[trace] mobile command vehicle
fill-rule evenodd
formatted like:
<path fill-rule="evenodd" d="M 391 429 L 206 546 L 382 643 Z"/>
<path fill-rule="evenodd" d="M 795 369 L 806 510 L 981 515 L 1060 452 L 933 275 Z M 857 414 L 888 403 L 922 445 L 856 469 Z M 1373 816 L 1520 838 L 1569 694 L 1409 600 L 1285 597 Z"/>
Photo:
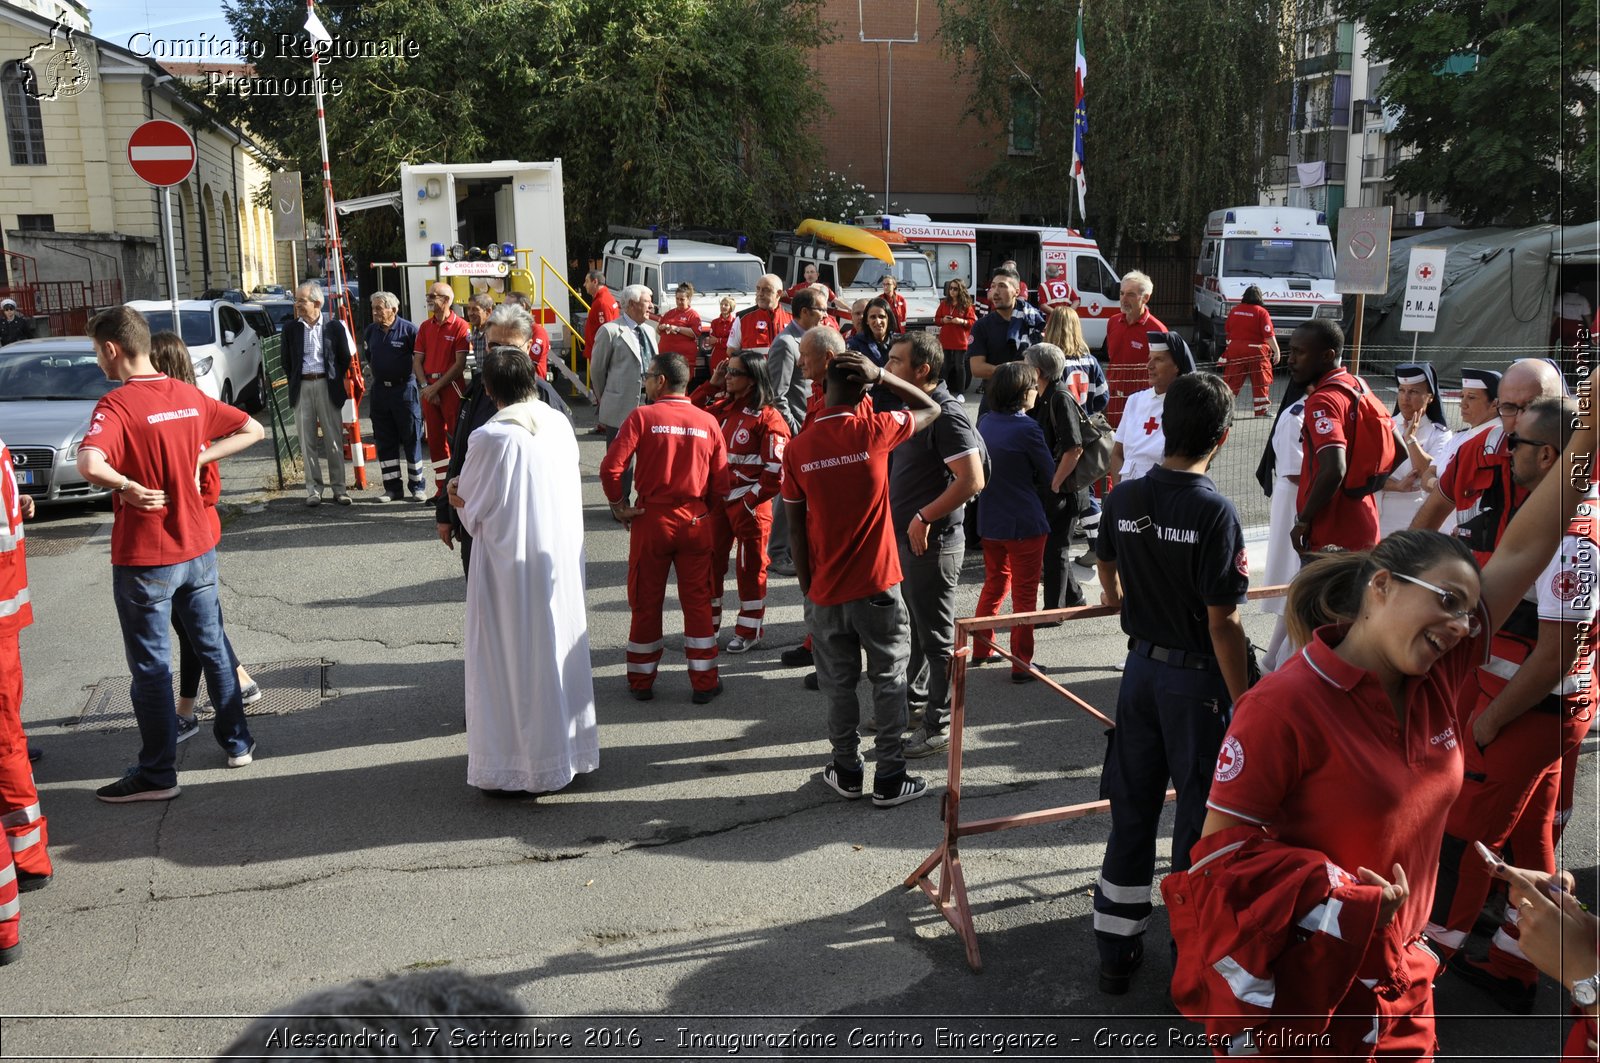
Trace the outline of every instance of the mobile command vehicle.
<path fill-rule="evenodd" d="M 651 289 L 658 314 L 674 307 L 676 288 L 687 281 L 694 289 L 691 306 L 701 319 L 703 331 L 720 315 L 720 300 L 732 296 L 737 312 L 754 305 L 756 284 L 766 271 L 760 258 L 743 250 L 743 237 L 736 234 L 690 233 L 676 234 L 640 229 L 612 227 L 614 238 L 608 241 L 602 254 L 606 286 L 616 295 L 627 285 L 642 284 Z M 695 235 L 732 240 L 733 245 L 694 239 Z"/>
<path fill-rule="evenodd" d="M 1076 303 L 1088 346 L 1096 349 L 1104 343 L 1106 321 L 1119 310 L 1120 277 L 1101 253 L 1095 240 L 1069 228 L 963 222 L 933 222 L 925 215 L 870 215 L 857 221 L 876 224 L 917 244 L 929 255 L 938 289 L 954 278 L 962 281 L 979 302 L 987 302 L 987 281 L 1005 261 L 1014 261 L 1029 290 L 1029 300 L 1042 308 Z"/>
<path fill-rule="evenodd" d="M 1214 358 L 1226 347 L 1225 320 L 1230 310 L 1240 302 L 1247 287 L 1260 287 L 1264 304 L 1286 345 L 1288 332 L 1314 316 L 1336 320 L 1342 318 L 1342 299 L 1334 290 L 1335 257 L 1325 213 L 1300 208 L 1240 206 L 1209 214 L 1194 278 L 1194 311 L 1197 344 L 1202 358 Z"/>
<path fill-rule="evenodd" d="M 934 277 L 931 261 L 925 251 L 902 235 L 807 218 L 794 232 L 773 232 L 768 263 L 771 272 L 781 278 L 786 289 L 803 280 L 805 264 L 816 263 L 819 273 L 818 280 L 834 291 L 840 300 L 848 304 L 880 295 L 885 274 L 896 277 L 898 293 L 906 300 L 907 321 L 901 323 L 902 328 L 931 327 L 942 292 Z M 892 263 L 877 256 L 881 253 L 889 254 Z"/>

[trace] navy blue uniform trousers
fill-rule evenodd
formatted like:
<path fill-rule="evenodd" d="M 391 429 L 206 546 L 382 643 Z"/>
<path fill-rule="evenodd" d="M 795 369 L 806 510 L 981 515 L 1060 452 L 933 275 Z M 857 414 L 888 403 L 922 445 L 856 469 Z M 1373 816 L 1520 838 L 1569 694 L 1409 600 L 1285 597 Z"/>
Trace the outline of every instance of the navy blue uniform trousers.
<path fill-rule="evenodd" d="M 390 497 L 399 498 L 405 493 L 420 494 L 425 490 L 420 441 L 422 419 L 418 387 L 414 378 L 408 378 L 404 385 L 394 386 L 375 381 L 370 391 L 370 410 L 375 446 L 385 490 Z M 403 493 L 400 466 L 402 459 L 407 463 L 409 481 Z"/>

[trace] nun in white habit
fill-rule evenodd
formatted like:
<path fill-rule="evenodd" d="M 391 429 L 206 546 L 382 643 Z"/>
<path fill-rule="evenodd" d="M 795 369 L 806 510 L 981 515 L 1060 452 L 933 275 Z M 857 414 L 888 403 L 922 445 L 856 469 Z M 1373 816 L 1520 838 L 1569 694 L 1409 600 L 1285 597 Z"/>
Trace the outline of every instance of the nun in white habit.
<path fill-rule="evenodd" d="M 450 495 L 473 542 L 465 628 L 465 692 L 468 744 L 467 782 L 491 796 L 516 797 L 559 790 L 579 774 L 598 768 L 598 740 L 585 604 L 585 559 L 578 444 L 568 419 L 536 398 L 535 367 L 524 350 L 498 346 L 484 356 L 483 384 L 499 411 L 472 435 L 461 474 L 449 485 Z"/>

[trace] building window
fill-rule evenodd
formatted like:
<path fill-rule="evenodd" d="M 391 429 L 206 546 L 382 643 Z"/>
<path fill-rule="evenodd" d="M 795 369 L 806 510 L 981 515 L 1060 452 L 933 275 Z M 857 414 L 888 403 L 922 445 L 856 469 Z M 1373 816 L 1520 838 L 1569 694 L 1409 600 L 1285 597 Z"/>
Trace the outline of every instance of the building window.
<path fill-rule="evenodd" d="M 42 165 L 46 163 L 45 145 L 39 102 L 30 90 L 36 84 L 32 69 L 13 60 L 0 69 L 0 102 L 3 106 L 12 165 Z"/>
<path fill-rule="evenodd" d="M 49 232 L 55 232 L 53 214 L 23 214 L 18 216 L 18 229 L 22 231 Z"/>
<path fill-rule="evenodd" d="M 1009 126 L 1009 154 L 1029 156 L 1036 153 L 1039 122 L 1038 98 L 1030 82 L 1023 78 L 1014 77 L 1011 82 L 1011 114 Z"/>

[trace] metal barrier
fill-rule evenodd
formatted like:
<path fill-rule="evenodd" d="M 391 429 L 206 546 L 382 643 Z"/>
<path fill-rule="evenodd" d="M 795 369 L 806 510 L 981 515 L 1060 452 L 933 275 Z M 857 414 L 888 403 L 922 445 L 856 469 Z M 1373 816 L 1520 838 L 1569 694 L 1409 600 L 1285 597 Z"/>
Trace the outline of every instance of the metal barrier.
<path fill-rule="evenodd" d="M 571 339 L 574 365 L 570 368 L 552 352 L 552 360 L 560 372 L 569 379 L 575 388 L 581 389 L 591 403 L 597 402 L 590 385 L 588 352 L 583 349 L 583 340 L 580 332 L 567 317 L 560 312 L 545 294 L 547 274 L 553 274 L 557 280 L 584 309 L 586 314 L 591 310 L 590 302 L 569 284 L 561 271 L 540 254 L 538 297 L 541 311 L 550 314 L 564 324 Z M 532 254 L 527 249 L 519 249 L 519 254 Z M 577 363 L 581 357 L 582 363 L 581 368 Z"/>
<path fill-rule="evenodd" d="M 281 351 L 282 341 L 281 336 L 272 336 L 262 339 L 262 346 L 264 393 L 262 397 L 268 427 L 272 434 L 278 484 L 280 491 L 287 486 L 286 465 L 292 470 L 301 457 L 298 433 L 290 429 L 287 422 L 291 419 L 286 373 L 283 367 Z"/>
<path fill-rule="evenodd" d="M 1109 801 L 1101 800 L 961 823 L 960 816 L 962 754 L 966 711 L 966 670 L 973 651 L 969 639 L 981 638 L 988 647 L 1016 665 L 1027 666 L 996 641 L 999 633 L 1017 627 L 1118 615 L 1120 608 L 1100 605 L 1017 614 L 957 619 L 951 670 L 951 711 L 949 725 L 948 776 L 942 811 L 945 832 L 943 840 L 903 884 L 906 889 L 919 886 L 962 939 L 968 963 L 974 972 L 983 970 L 959 852 L 959 841 L 964 837 L 1079 818 L 1109 811 Z M 1115 722 L 1049 676 L 1036 672 L 1040 682 L 1107 727 L 1115 727 Z M 1249 601 L 1281 596 L 1287 592 L 1286 584 L 1248 591 Z M 1172 800 L 1176 793 L 1169 789 L 1166 800 Z M 936 868 L 940 873 L 936 884 L 932 877 Z M 991 632 L 987 637 L 975 633 L 982 631 Z"/>

